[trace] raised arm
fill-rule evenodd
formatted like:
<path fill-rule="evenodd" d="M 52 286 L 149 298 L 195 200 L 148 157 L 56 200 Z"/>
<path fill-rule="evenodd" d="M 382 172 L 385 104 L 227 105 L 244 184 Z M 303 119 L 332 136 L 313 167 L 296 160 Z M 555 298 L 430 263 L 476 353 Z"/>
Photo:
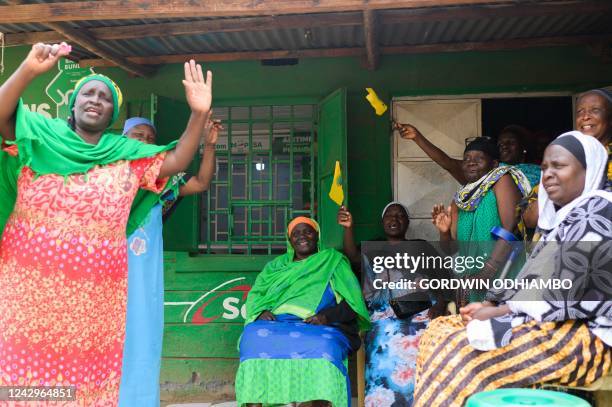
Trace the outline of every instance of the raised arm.
<path fill-rule="evenodd" d="M 20 97 L 29 84 L 38 76 L 50 70 L 56 65 L 59 58 L 68 55 L 72 48 L 64 42 L 60 44 L 54 44 L 52 45 L 40 43 L 35 44 L 19 67 L 6 81 L 0 88 L 0 135 L 5 140 L 15 140 L 15 119 L 16 107 Z"/>
<path fill-rule="evenodd" d="M 342 206 L 339 209 L 337 216 L 337 223 L 344 228 L 343 243 L 343 252 L 348 258 L 352 264 L 359 264 L 361 260 L 360 253 L 354 240 L 353 229 L 353 219 L 351 214 L 346 207 Z"/>
<path fill-rule="evenodd" d="M 393 125 L 393 129 L 399 131 L 400 135 L 403 139 L 412 140 L 435 162 L 453 176 L 459 183 L 464 184 L 466 183 L 461 166 L 462 160 L 454 159 L 450 157 L 443 151 L 424 137 L 417 128 L 409 124 L 402 124 L 394 122 Z"/>
<path fill-rule="evenodd" d="M 208 190 L 215 171 L 215 150 L 218 137 L 218 133 L 222 128 L 220 120 L 210 120 L 209 118 L 205 127 L 204 141 L 204 146 L 199 170 L 196 176 L 190 178 L 185 185 L 182 185 L 179 190 L 179 195 L 182 196 L 193 195 Z"/>
<path fill-rule="evenodd" d="M 175 149 L 168 152 L 164 160 L 159 177 L 163 178 L 185 170 L 192 160 L 194 155 L 197 151 L 200 138 L 208 118 L 212 101 L 212 74 L 209 70 L 205 79 L 200 65 L 191 60 L 184 65 L 185 77 L 183 81 L 187 102 L 191 109 L 191 114 L 186 128 L 178 142 Z"/>
<path fill-rule="evenodd" d="M 439 231 L 440 237 L 440 241 L 452 241 L 456 240 L 456 219 L 456 215 L 453 210 L 454 203 L 446 207 L 442 204 L 434 205 L 431 214 L 433 226 Z"/>

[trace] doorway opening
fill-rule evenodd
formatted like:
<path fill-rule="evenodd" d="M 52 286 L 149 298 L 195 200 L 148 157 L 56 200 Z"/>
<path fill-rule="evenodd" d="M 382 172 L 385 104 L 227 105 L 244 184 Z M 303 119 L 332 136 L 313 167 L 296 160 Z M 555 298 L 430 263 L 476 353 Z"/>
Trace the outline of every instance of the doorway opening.
<path fill-rule="evenodd" d="M 571 95 L 489 95 L 430 98 L 429 97 L 401 98 L 393 101 L 393 118 L 400 123 L 409 123 L 418 128 L 428 140 L 454 159 L 462 159 L 467 139 L 477 136 L 486 136 L 496 140 L 503 129 L 510 125 L 523 126 L 527 131 L 526 136 L 527 162 L 539 165 L 544 150 L 550 141 L 562 133 L 573 129 L 573 101 Z M 394 198 L 407 206 L 411 214 L 411 227 L 408 233 L 409 238 L 437 239 L 439 235 L 431 223 L 431 208 L 436 204 L 449 201 L 457 189 L 458 184 L 454 178 L 434 162 L 413 141 L 401 139 L 395 131 L 393 144 Z"/>
<path fill-rule="evenodd" d="M 539 164 L 545 147 L 557 136 L 573 129 L 573 109 L 571 96 L 558 96 L 554 97 L 530 97 L 496 98 L 482 99 L 481 104 L 482 135 L 497 139 L 504 128 L 510 125 L 518 125 L 527 130 L 527 146 L 528 150 L 527 162 Z"/>

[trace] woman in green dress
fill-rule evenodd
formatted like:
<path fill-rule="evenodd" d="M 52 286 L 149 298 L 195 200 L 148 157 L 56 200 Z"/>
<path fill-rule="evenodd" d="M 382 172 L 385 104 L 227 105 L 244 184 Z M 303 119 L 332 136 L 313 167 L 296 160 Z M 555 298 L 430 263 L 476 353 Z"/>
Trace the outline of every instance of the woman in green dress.
<path fill-rule="evenodd" d="M 440 241 L 479 242 L 486 242 L 495 240 L 491 233 L 493 228 L 500 227 L 510 232 L 514 231 L 517 225 L 515 209 L 521 198 L 530 191 L 529 183 L 523 173 L 512 166 L 499 166 L 497 145 L 484 138 L 479 138 L 466 145 L 462 166 L 463 175 L 468 183 L 459 188 L 451 204 L 447 208 L 444 204 L 435 205 L 432 211 L 432 221 L 440 233 Z M 495 260 L 491 258 L 485 264 L 485 269 L 494 274 L 502 264 L 495 264 Z M 479 295 L 473 294 L 460 296 L 459 305 L 476 300 Z M 470 255 L 483 255 L 478 252 L 478 247 L 462 247 L 462 255 L 466 255 L 466 248 Z M 470 275 L 474 272 L 465 271 Z"/>

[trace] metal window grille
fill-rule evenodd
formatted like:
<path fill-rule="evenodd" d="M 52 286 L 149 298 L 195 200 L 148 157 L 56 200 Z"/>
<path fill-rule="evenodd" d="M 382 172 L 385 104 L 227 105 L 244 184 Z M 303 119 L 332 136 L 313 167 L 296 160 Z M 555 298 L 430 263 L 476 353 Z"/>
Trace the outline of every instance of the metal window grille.
<path fill-rule="evenodd" d="M 210 189 L 202 195 L 201 219 L 201 250 L 207 253 L 273 254 L 284 251 L 286 246 L 285 229 L 289 220 L 298 215 L 313 216 L 315 209 L 315 169 L 316 105 L 284 105 L 280 106 L 254 106 L 214 107 L 215 118 L 223 120 L 224 130 L 220 133 L 216 151 L 217 157 L 217 170 Z"/>

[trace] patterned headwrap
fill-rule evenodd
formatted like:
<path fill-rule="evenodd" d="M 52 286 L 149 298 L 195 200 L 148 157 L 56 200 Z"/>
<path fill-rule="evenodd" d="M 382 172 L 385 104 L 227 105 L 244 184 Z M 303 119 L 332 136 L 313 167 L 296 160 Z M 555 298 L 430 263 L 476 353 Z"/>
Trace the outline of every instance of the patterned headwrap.
<path fill-rule="evenodd" d="M 113 114 L 109 126 L 113 124 L 118 118 L 121 106 L 123 102 L 123 97 L 120 88 L 116 84 L 116 83 L 106 76 L 99 74 L 91 74 L 80 79 L 76 84 L 69 101 L 69 110 L 72 111 L 78 94 L 82 87 L 87 83 L 96 80 L 104 83 L 110 89 L 113 99 Z"/>

